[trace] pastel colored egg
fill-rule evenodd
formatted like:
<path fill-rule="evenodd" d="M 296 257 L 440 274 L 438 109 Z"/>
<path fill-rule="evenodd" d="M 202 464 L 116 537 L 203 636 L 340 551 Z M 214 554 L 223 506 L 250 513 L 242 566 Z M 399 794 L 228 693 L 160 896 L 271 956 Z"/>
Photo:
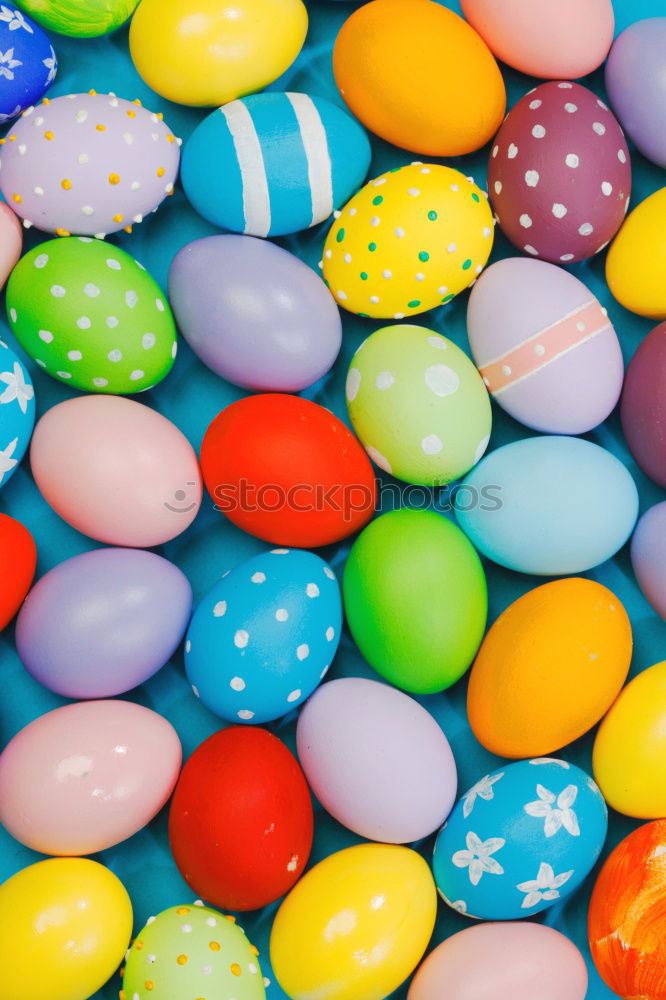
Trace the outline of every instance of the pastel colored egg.
<path fill-rule="evenodd" d="M 610 247 L 606 260 L 606 281 L 611 292 L 620 304 L 629 310 L 640 315 L 660 320 L 666 319 L 666 288 L 663 277 L 666 266 L 666 186 L 656 191 L 643 201 L 630 213 Z"/>
<path fill-rule="evenodd" d="M 574 82 L 549 82 L 529 91 L 510 111 L 496 136 L 488 166 L 488 188 L 493 209 L 505 235 L 520 251 L 557 263 L 567 263 L 591 257 L 605 247 L 620 227 L 628 208 L 631 189 L 631 167 L 627 145 L 620 126 L 607 106 L 592 91 Z"/>
<path fill-rule="evenodd" d="M 666 620 L 666 500 L 648 509 L 639 520 L 631 542 L 631 558 L 633 569 L 642 592 L 653 608 L 662 619 Z"/>
<path fill-rule="evenodd" d="M 50 690 L 69 698 L 102 698 L 121 694 L 143 683 L 159 670 L 173 654 L 185 631 L 191 610 L 192 596 L 190 584 L 180 569 L 155 553 L 132 549 L 108 548 L 86 552 L 66 560 L 47 572 L 34 586 L 20 612 L 16 630 L 16 647 L 22 662 L 31 675 Z"/>
<path fill-rule="evenodd" d="M 177 175 L 180 156 L 178 142 L 162 118 L 141 105 L 115 96 L 91 92 L 58 97 L 35 109 L 28 108 L 13 127 L 14 140 L 4 146 L 0 171 L 0 189 L 4 197 L 22 219 L 42 230 L 61 236 L 76 234 L 102 237 L 131 226 L 156 209 L 172 190 Z"/>
<path fill-rule="evenodd" d="M 333 69 L 339 90 L 354 114 L 373 132 L 394 145 L 431 156 L 453 156 L 472 152 L 489 141 L 501 123 L 506 103 L 505 88 L 499 68 L 482 38 L 456 13 L 430 0 L 416 5 L 410 0 L 374 0 L 353 13 L 343 25 L 336 40 L 333 55 Z"/>
<path fill-rule="evenodd" d="M 53 855 L 84 855 L 107 849 L 135 834 L 150 822 L 167 801 L 176 782 L 181 764 L 181 746 L 176 732 L 167 720 L 141 705 L 118 700 L 81 702 L 64 706 L 35 719 L 12 738 L 0 756 L 0 822 L 20 842 L 34 850 Z"/>
<path fill-rule="evenodd" d="M 41 99 L 55 78 L 58 64 L 55 51 L 48 37 L 34 21 L 13 5 L 3 4 L 0 10 L 0 114 L 0 122 L 8 121 Z M 26 10 L 30 9 L 30 3 L 23 5 Z"/>
<path fill-rule="evenodd" d="M 25 452 L 32 433 L 35 419 L 35 407 L 34 390 L 27 370 L 14 352 L 0 339 L 0 486 L 4 485 L 15 471 Z"/>
<path fill-rule="evenodd" d="M 619 844 L 606 861 L 596 882 L 590 905 L 588 927 L 590 948 L 596 969 L 610 989 L 622 997 L 642 997 L 646 1000 L 662 1000 L 666 995 L 666 915 L 663 902 L 666 894 L 666 819 L 641 825 Z"/>
<path fill-rule="evenodd" d="M 666 662 L 662 662 L 640 672 L 622 691 L 601 724 L 594 744 L 593 763 L 595 777 L 609 805 L 621 813 L 643 819 L 662 818 L 666 813 L 666 775 L 663 764 L 666 747 Z"/>
<path fill-rule="evenodd" d="M 587 571 L 612 557 L 625 543 L 633 530 L 638 512 L 638 495 L 634 481 L 625 466 L 609 452 L 586 440 L 559 436 L 538 436 L 508 444 L 492 452 L 466 477 L 455 497 L 456 517 L 461 528 L 482 554 L 503 566 L 519 572 L 541 575 L 568 575 Z"/>
<path fill-rule="evenodd" d="M 105 984 L 118 967 L 127 948 L 132 930 L 132 908 L 128 894 L 119 879 L 104 866 L 88 859 L 59 858 L 39 862 L 20 871 L 0 886 L 0 958 L 3 970 L 3 988 L 13 1000 L 86 1000 Z"/>
<path fill-rule="evenodd" d="M 621 408 L 622 429 L 632 455 L 642 470 L 660 486 L 666 487 L 666 443 L 662 430 L 666 416 L 666 402 L 663 397 L 666 392 L 666 323 L 660 323 L 639 344 L 629 364 L 625 377 Z"/>
<path fill-rule="evenodd" d="M 0 202 L 0 288 L 4 287 L 7 279 L 20 258 L 22 247 L 22 231 L 20 223 L 15 214 L 6 204 Z"/>
<path fill-rule="evenodd" d="M 517 758 L 548 754 L 574 741 L 601 719 L 619 693 L 628 673 L 632 652 L 632 633 L 628 615 L 616 595 L 600 584 L 580 577 L 549 582 L 521 596 L 500 615 L 483 640 L 470 675 L 467 705 L 469 724 L 480 743 L 498 756 Z"/>
<path fill-rule="evenodd" d="M 353 545 L 345 567 L 343 586 L 345 611 L 350 631 L 363 656 L 378 673 L 391 683 L 410 692 L 424 694 L 439 692 L 456 682 L 469 667 L 480 644 L 486 624 L 487 592 L 484 571 L 475 550 L 455 524 L 435 512 L 405 509 L 385 513 L 374 520 L 359 536 Z"/>
<path fill-rule="evenodd" d="M 205 484 L 218 509 L 234 524 L 251 534 L 278 545 L 312 548 L 338 541 L 354 533 L 368 521 L 374 511 L 376 487 L 371 464 L 360 444 L 344 424 L 328 410 L 306 399 L 280 394 L 264 394 L 244 398 L 228 406 L 209 424 L 201 448 L 201 462 Z"/>
<path fill-rule="evenodd" d="M 518 421 L 542 432 L 565 434 L 584 434 L 605 420 L 619 399 L 624 373 L 622 353 L 617 336 L 604 308 L 583 283 L 563 269 L 542 261 L 519 258 L 506 258 L 491 265 L 481 276 L 471 292 L 467 313 L 467 330 L 472 354 L 491 395 L 502 408 Z"/>
<path fill-rule="evenodd" d="M 314 553 L 297 550 L 272 550 L 245 561 L 225 575 L 198 605 L 187 633 L 185 664 L 187 675 L 195 693 L 210 710 L 227 721 L 261 723 L 277 719 L 298 706 L 310 695 L 327 671 L 337 650 L 342 626 L 342 604 L 338 585 L 331 567 Z"/>
<path fill-rule="evenodd" d="M 177 427 L 156 411 L 134 401 L 114 396 L 85 396 L 64 401 L 49 410 L 39 420 L 32 442 L 30 460 L 35 483 L 49 505 L 71 526 L 92 538 L 110 545 L 148 547 L 164 543 L 182 533 L 193 521 L 201 504 L 202 486 L 198 463 L 190 444 Z"/>
<path fill-rule="evenodd" d="M 22 6 L 38 21 L 50 30 L 68 36 L 89 38 L 103 35 L 114 31 L 129 19 L 140 0 L 65 0 L 21 0 Z"/>
<path fill-rule="evenodd" d="M 234 726 L 223 730 L 210 737 L 196 749 L 184 767 L 172 800 L 169 819 L 169 835 L 172 854 L 181 874 L 192 890 L 214 905 L 233 910 L 252 910 L 275 901 L 292 887 L 303 873 L 312 846 L 313 816 L 309 789 L 296 759 L 277 737 L 262 728 Z"/>
<path fill-rule="evenodd" d="M 563 760 L 536 758 L 512 763 L 480 779 L 456 804 L 436 841 L 433 864 L 435 878 L 440 895 L 449 906 L 463 914 L 485 920 L 510 920 L 538 914 L 575 891 L 588 875 L 600 854 L 607 833 L 607 810 L 601 792 L 585 772 Z"/>
<path fill-rule="evenodd" d="M 132 19 L 129 41 L 131 57 L 138 72 L 154 91 L 176 103 L 197 106 L 219 106 L 243 95 L 261 90 L 287 70 L 296 58 L 304 42 L 308 25 L 307 11 L 301 0 L 235 0 L 233 5 L 221 4 L 216 0 L 196 0 L 184 8 L 180 0 L 143 0 Z"/>
<path fill-rule="evenodd" d="M 31 585 L 34 577 L 37 555 L 35 543 L 31 534 L 23 524 L 6 514 L 0 512 L 0 564 L 4 568 L 0 580 L 0 630 L 4 629 L 17 612 Z"/>
<path fill-rule="evenodd" d="M 378 466 L 403 481 L 428 485 L 442 485 L 458 478 L 480 459 L 488 444 L 491 430 L 491 410 L 487 390 L 469 358 L 452 341 L 422 326 L 397 325 L 378 330 L 363 342 L 352 358 L 347 377 L 346 392 L 347 407 L 354 430 L 369 455 Z"/>
<path fill-rule="evenodd" d="M 332 816 L 345 826 L 367 839 L 389 843 L 407 843 L 424 838 L 440 827 L 454 803 L 457 785 L 456 765 L 447 738 L 431 715 L 415 700 L 387 685 L 363 678 L 348 677 L 326 683 L 310 698 L 300 715 L 297 730 L 297 746 L 299 758 L 309 784 L 317 798 Z M 400 733 L 400 740 L 386 740 L 389 732 Z"/>
<path fill-rule="evenodd" d="M 666 167 L 666 17 L 653 17 L 631 23 L 616 39 L 609 54 L 605 70 L 605 85 L 612 107 L 626 132 L 643 155 L 661 167 Z"/>
<path fill-rule="evenodd" d="M 434 926 L 436 911 L 436 895 L 430 871 L 421 856 L 408 848 L 383 844 L 362 844 L 334 853 L 311 869 L 283 902 L 274 921 L 270 944 L 271 962 L 279 984 L 291 1000 L 302 1000 L 314 996 L 325 996 L 331 1000 L 373 1000 L 390 995 L 413 971 L 426 948 Z"/>
<path fill-rule="evenodd" d="M 298 392 L 316 381 L 330 370 L 340 349 L 342 326 L 338 309 L 318 275 L 302 261 L 274 243 L 245 236 L 216 235 L 188 243 L 174 258 L 169 273 L 169 295 L 180 330 L 194 352 L 214 372 L 236 385 L 260 391 Z"/>
<path fill-rule="evenodd" d="M 11 274 L 7 289 L 7 310 L 12 330 L 23 348 L 49 375 L 72 386 L 89 392 L 136 393 L 152 387 L 165 377 L 173 365 L 177 349 L 175 322 L 167 301 L 160 288 L 139 262 L 122 250 L 104 242 L 83 237 L 52 240 L 38 245 L 25 255 Z"/>
<path fill-rule="evenodd" d="M 476 1000 L 490 995 L 496 1000 L 533 1000 L 537 996 L 542 1000 L 585 1000 L 589 976 L 583 957 L 572 941 L 554 929 L 545 925 L 525 922 L 487 923 L 469 927 L 447 938 L 426 959 L 419 969 L 410 987 L 407 1000 L 441 1000 L 445 995 L 448 1000 Z"/>
<path fill-rule="evenodd" d="M 128 953 L 123 976 L 123 988 L 125 997 L 150 995 L 151 1000 L 190 1000 L 195 997 L 216 996 L 232 996 L 239 1000 L 264 1000 L 265 993 L 257 949 L 249 943 L 243 931 L 230 918 L 198 901 L 192 905 L 175 906 L 154 916 L 139 933 Z"/>
<path fill-rule="evenodd" d="M 354 119 L 328 100 L 301 93 L 262 93 L 232 102 L 209 115 L 195 130 L 184 148 L 182 178 L 186 195 L 199 214 L 218 227 L 259 237 L 278 236 L 304 230 L 325 220 L 350 197 L 364 181 L 370 164 L 371 150 L 366 134 Z"/>

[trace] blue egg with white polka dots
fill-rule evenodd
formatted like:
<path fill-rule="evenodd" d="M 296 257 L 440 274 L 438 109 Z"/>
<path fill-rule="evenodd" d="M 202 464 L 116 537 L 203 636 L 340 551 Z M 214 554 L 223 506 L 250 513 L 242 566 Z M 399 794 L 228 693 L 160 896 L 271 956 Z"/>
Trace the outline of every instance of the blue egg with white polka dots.
<path fill-rule="evenodd" d="M 325 675 L 337 650 L 342 624 L 342 606 L 338 582 L 332 570 L 319 556 L 303 550 L 275 549 L 251 558 L 228 572 L 198 605 L 187 633 L 185 649 L 186 672 L 195 694 L 207 708 L 225 720 L 243 723 L 265 723 L 283 716 L 308 698 Z"/>
<path fill-rule="evenodd" d="M 560 759 L 538 758 L 511 763 L 482 778 L 458 801 L 436 841 L 433 864 L 434 876 L 440 895 L 451 908 L 469 916 L 486 920 L 509 920 L 533 916 L 572 894 L 588 875 L 600 854 L 607 832 L 607 809 L 601 792 L 591 777 L 579 768 Z"/>
<path fill-rule="evenodd" d="M 57 59 L 55 51 L 46 33 L 30 18 L 14 6 L 0 3 L 0 123 L 10 120 L 41 99 L 55 78 L 57 70 Z"/>
<path fill-rule="evenodd" d="M 0 489 L 7 482 L 18 466 L 28 446 L 34 425 L 35 417 L 35 407 L 34 390 L 27 371 L 15 353 L 0 339 Z"/>

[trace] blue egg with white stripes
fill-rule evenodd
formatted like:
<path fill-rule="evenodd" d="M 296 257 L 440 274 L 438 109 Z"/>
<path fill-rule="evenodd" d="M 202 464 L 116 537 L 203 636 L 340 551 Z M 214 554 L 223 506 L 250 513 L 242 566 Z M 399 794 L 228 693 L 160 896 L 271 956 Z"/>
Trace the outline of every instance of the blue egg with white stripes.
<path fill-rule="evenodd" d="M 371 148 L 365 131 L 348 113 L 327 100 L 300 93 L 270 93 L 254 95 L 230 102 L 211 114 L 197 127 L 184 147 L 181 176 L 186 195 L 199 214 L 215 225 L 233 232 L 261 237 L 285 235 L 307 229 L 324 221 L 362 185 L 370 166 Z"/>
<path fill-rule="evenodd" d="M 17 468 L 28 446 L 34 425 L 35 417 L 35 405 L 34 390 L 27 371 L 15 353 L 0 339 L 0 487 L 4 486 Z"/>
<path fill-rule="evenodd" d="M 0 123 L 11 120 L 41 99 L 55 78 L 57 69 L 57 57 L 49 38 L 39 25 L 13 5 L 0 4 Z"/>
<path fill-rule="evenodd" d="M 486 920 L 510 920 L 534 916 L 572 894 L 587 876 L 600 855 L 607 832 L 607 808 L 599 788 L 586 772 L 564 760 L 552 758 L 536 758 L 507 764 L 476 782 L 459 800 L 438 836 L 434 851 L 433 870 L 439 894 L 452 909 L 471 917 Z"/>
<path fill-rule="evenodd" d="M 301 704 L 315 689 L 328 671 L 339 644 L 342 622 L 342 603 L 336 576 L 326 562 L 314 553 L 293 549 L 274 549 L 251 558 L 228 572 L 203 599 L 195 611 L 186 637 L 185 652 L 186 674 L 195 694 L 210 711 L 230 722 L 259 724 L 277 719 Z"/>

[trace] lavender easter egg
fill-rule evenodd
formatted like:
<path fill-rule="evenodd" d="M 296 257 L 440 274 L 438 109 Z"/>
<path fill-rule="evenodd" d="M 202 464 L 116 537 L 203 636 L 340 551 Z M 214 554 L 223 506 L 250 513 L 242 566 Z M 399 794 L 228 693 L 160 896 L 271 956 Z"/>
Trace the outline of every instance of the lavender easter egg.
<path fill-rule="evenodd" d="M 0 9 L 0 123 L 10 120 L 41 99 L 55 78 L 57 70 L 57 56 L 45 32 L 33 21 L 13 5 L 1 4 Z"/>
<path fill-rule="evenodd" d="M 25 452 L 32 433 L 35 419 L 35 407 L 34 390 L 27 371 L 16 354 L 0 339 L 0 487 L 4 485 L 15 471 Z"/>
<path fill-rule="evenodd" d="M 470 295 L 467 316 L 468 337 L 473 356 L 491 395 L 502 408 L 518 421 L 542 432 L 571 435 L 585 433 L 605 420 L 619 399 L 624 371 L 619 341 L 603 307 L 583 283 L 563 269 L 542 261 L 515 257 L 497 261 L 480 276 Z"/>
<path fill-rule="evenodd" d="M 155 210 L 173 189 L 180 158 L 178 141 L 159 115 L 123 98 L 91 92 L 55 98 L 46 105 L 26 110 L 13 129 L 14 139 L 5 145 L 0 170 L 0 189 L 6 200 L 24 220 L 40 229 L 62 236 L 73 234 L 103 236 L 141 222 L 144 216 Z"/>
<path fill-rule="evenodd" d="M 639 520 L 631 542 L 631 561 L 639 585 L 645 597 L 662 619 L 666 620 L 666 500 L 648 509 Z"/>
<path fill-rule="evenodd" d="M 602 249 L 619 229 L 628 206 L 631 189 L 631 171 L 628 149 L 620 126 L 607 106 L 594 93 L 578 84 L 567 82 L 550 82 L 539 86 L 524 96 L 508 114 L 496 137 L 489 162 L 488 181 L 491 202 L 503 232 L 518 249 L 549 261 L 566 263 L 591 257 Z"/>
<path fill-rule="evenodd" d="M 666 167 L 666 17 L 661 16 L 636 21 L 624 30 L 614 42 L 607 60 L 605 72 L 606 89 L 612 106 L 626 132 L 642 154 L 661 167 Z"/>
<path fill-rule="evenodd" d="M 639 345 L 628 367 L 625 378 L 621 409 L 621 416 L 623 431 L 633 457 L 644 472 L 662 488 L 666 487 L 666 321 L 655 327 Z"/>

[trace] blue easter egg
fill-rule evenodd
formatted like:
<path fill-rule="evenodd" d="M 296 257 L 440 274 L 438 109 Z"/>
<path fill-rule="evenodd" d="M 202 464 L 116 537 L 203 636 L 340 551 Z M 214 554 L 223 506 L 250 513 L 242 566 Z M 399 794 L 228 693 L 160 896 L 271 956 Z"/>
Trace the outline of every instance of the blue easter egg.
<path fill-rule="evenodd" d="M 331 568 L 318 555 L 302 550 L 274 549 L 251 558 L 228 572 L 198 605 L 188 629 L 185 650 L 186 673 L 195 693 L 206 707 L 226 721 L 264 723 L 281 717 L 303 702 L 315 689 L 329 668 L 339 643 L 342 620 L 342 607 L 338 583 Z"/>
<path fill-rule="evenodd" d="M 472 917 L 490 920 L 507 920 L 533 916 L 571 894 L 586 878 L 601 853 L 607 830 L 607 809 L 601 792 L 590 775 L 563 760 L 538 758 L 511 763 L 481 779 L 458 801 L 436 840 L 433 864 L 435 880 L 441 896 L 451 908 Z"/>
<path fill-rule="evenodd" d="M 350 115 L 327 100 L 299 93 L 269 93 L 258 94 L 230 102 L 208 116 L 195 130 L 183 149 L 182 182 L 188 198 L 196 210 L 211 223 L 234 232 L 263 237 L 284 235 L 306 229 L 325 220 L 351 196 L 364 181 L 370 164 L 371 150 L 365 131 Z"/>
<path fill-rule="evenodd" d="M 619 460 L 601 447 L 580 438 L 547 435 L 521 440 L 504 446 L 485 456 L 466 478 L 456 492 L 455 505 L 459 525 L 478 549 L 491 560 L 514 571 L 543 575 L 575 574 L 586 571 L 609 559 L 624 545 L 632 531 L 638 514 L 638 493 L 631 475 Z"/>
<path fill-rule="evenodd" d="M 34 390 L 27 371 L 16 354 L 0 339 L 0 487 L 6 483 L 17 467 L 27 448 L 33 429 L 35 418 Z"/>
<path fill-rule="evenodd" d="M 12 5 L 0 4 L 0 122 L 8 121 L 39 101 L 53 81 L 57 70 L 57 59 L 55 51 L 46 33 L 30 18 Z"/>

